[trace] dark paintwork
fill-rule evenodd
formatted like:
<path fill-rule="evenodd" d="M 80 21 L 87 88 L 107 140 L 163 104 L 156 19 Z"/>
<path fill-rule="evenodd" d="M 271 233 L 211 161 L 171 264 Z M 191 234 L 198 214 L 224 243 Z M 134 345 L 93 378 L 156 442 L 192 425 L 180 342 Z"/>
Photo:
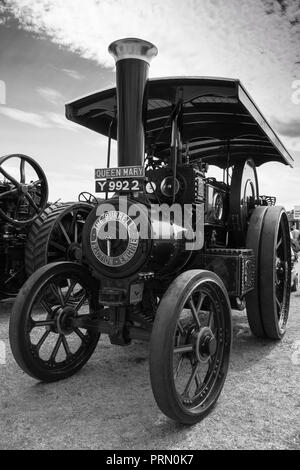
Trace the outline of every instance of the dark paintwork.
<path fill-rule="evenodd" d="M 230 153 L 230 164 L 248 158 L 253 158 L 257 166 L 270 161 L 276 161 L 292 166 L 293 160 L 244 88 L 238 80 L 218 78 L 180 78 L 161 78 L 148 80 L 145 98 L 147 105 L 147 112 L 145 125 L 146 131 L 146 148 L 148 152 L 153 142 L 157 139 L 156 151 L 163 155 L 170 146 L 171 134 L 171 127 L 169 122 L 162 133 L 162 130 L 179 94 L 183 96 L 183 122 L 182 135 L 184 152 L 187 146 L 190 159 L 200 159 L 223 168 L 227 166 L 228 152 L 228 142 Z M 98 92 L 66 104 L 66 118 L 104 135 L 108 135 L 108 128 L 115 114 L 116 104 L 116 88 Z M 116 139 L 117 125 L 115 121 L 112 126 L 112 137 Z"/>

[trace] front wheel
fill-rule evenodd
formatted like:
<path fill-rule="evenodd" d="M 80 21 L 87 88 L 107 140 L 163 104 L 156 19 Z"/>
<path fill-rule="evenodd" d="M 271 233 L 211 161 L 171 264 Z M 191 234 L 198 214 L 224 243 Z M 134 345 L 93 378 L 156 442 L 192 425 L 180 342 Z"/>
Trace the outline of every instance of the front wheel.
<path fill-rule="evenodd" d="M 172 419 L 185 424 L 194 424 L 203 418 L 215 404 L 222 390 L 228 370 L 232 333 L 231 313 L 229 299 L 223 283 L 217 275 L 209 271 L 197 270 L 190 270 L 178 276 L 168 288 L 159 305 L 156 315 L 151 336 L 150 347 L 150 373 L 151 383 L 155 399 L 162 412 Z"/>
<path fill-rule="evenodd" d="M 98 311 L 97 298 L 97 286 L 87 270 L 82 266 L 68 262 L 50 264 L 39 269 L 28 279 L 21 289 L 15 301 L 10 319 L 9 334 L 11 349 L 17 363 L 27 374 L 41 381 L 50 382 L 59 380 L 75 374 L 88 361 L 98 342 L 99 336 L 98 332 L 88 327 L 82 327 L 84 320 L 95 319 Z"/>

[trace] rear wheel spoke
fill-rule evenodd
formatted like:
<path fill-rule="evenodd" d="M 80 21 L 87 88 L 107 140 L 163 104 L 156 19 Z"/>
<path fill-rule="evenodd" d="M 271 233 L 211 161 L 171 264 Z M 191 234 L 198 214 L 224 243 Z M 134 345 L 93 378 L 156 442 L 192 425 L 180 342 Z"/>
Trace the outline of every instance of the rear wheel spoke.
<path fill-rule="evenodd" d="M 71 246 L 71 241 L 69 236 L 65 228 L 62 223 L 63 222 L 59 222 L 59 224 L 58 224 L 60 228 L 60 229 L 64 236 L 69 246 L 70 244 Z"/>
<path fill-rule="evenodd" d="M 49 246 L 50 245 L 63 252 L 64 253 L 66 253 L 67 249 L 66 247 L 56 241 L 52 240 L 49 242 Z"/>

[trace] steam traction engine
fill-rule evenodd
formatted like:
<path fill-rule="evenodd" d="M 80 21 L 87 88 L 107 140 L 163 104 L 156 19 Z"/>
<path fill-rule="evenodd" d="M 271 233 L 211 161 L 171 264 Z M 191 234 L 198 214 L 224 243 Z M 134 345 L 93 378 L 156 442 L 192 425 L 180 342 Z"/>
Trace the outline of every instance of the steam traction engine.
<path fill-rule="evenodd" d="M 45 208 L 47 203 L 48 195 L 48 186 L 46 177 L 40 166 L 31 158 L 27 156 L 18 154 L 4 156 L 0 158 L 0 299 L 11 297 L 15 296 L 23 283 L 26 277 L 24 265 L 24 253 L 29 227 Z"/>
<path fill-rule="evenodd" d="M 118 140 L 118 168 L 102 168 L 95 169 L 96 189 L 107 197 L 90 212 L 83 229 L 83 260 L 81 265 L 69 262 L 53 263 L 41 268 L 31 276 L 19 293 L 12 312 L 10 327 L 11 348 L 18 364 L 31 376 L 44 381 L 55 381 L 74 374 L 86 363 L 97 345 L 100 333 L 108 334 L 112 344 L 125 345 L 135 339 L 150 340 L 150 375 L 153 392 L 159 408 L 170 418 L 184 423 L 193 424 L 206 415 L 216 402 L 226 378 L 232 338 L 231 307 L 242 309 L 246 306 L 250 327 L 254 335 L 280 340 L 285 332 L 289 309 L 290 283 L 290 241 L 287 217 L 283 208 L 275 205 L 274 198 L 259 195 L 256 167 L 270 160 L 292 165 L 291 158 L 238 80 L 210 78 L 181 78 L 147 79 L 148 67 L 157 50 L 151 43 L 136 39 L 125 39 L 114 42 L 109 49 L 116 61 L 117 86 L 74 101 L 66 106 L 67 118 L 107 136 L 109 151 L 112 138 Z M 209 164 L 223 170 L 222 182 L 206 175 Z"/>
<path fill-rule="evenodd" d="M 48 183 L 44 172 L 37 162 L 30 157 L 20 154 L 12 154 L 0 158 L 0 300 L 15 297 L 27 277 L 40 267 L 52 261 L 66 260 L 77 261 L 81 260 L 81 238 L 83 225 L 94 204 L 97 200 L 86 193 L 81 193 L 80 202 L 48 204 Z"/>

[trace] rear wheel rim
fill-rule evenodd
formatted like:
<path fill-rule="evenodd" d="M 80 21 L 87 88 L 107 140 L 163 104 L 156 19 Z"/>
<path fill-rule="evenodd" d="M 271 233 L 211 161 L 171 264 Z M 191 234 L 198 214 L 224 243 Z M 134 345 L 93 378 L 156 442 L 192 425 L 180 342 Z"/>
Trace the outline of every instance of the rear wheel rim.
<path fill-rule="evenodd" d="M 283 217 L 281 216 L 278 229 L 275 247 L 275 299 L 277 312 L 279 332 L 284 333 L 288 316 L 289 294 L 290 289 L 289 286 L 289 274 L 290 268 L 289 261 L 289 247 L 286 238 L 286 232 Z"/>

